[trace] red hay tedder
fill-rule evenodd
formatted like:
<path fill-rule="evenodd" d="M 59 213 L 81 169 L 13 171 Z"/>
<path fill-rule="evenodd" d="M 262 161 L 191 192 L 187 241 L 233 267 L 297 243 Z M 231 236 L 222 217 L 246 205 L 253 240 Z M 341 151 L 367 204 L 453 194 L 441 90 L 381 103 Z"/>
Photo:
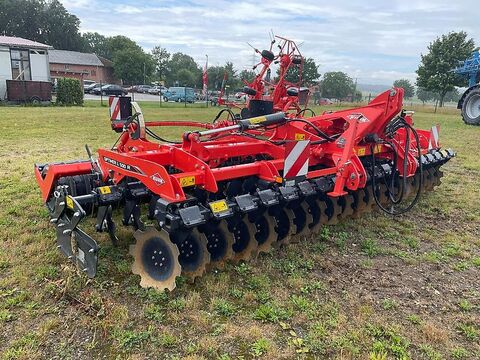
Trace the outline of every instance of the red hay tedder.
<path fill-rule="evenodd" d="M 226 80 L 226 73 L 225 75 L 220 94 L 216 103 L 221 106 L 240 109 L 242 118 L 246 118 L 280 111 L 287 112 L 294 112 L 298 115 L 305 112 L 309 98 L 309 89 L 305 87 L 301 87 L 302 81 L 303 61 L 303 57 L 295 42 L 284 37 L 276 36 L 271 41 L 269 49 L 261 51 L 254 49 L 260 56 L 260 62 L 253 66 L 253 70 L 260 69 L 258 73 L 250 83 L 244 80 L 245 84 L 243 92 L 246 96 L 246 101 L 244 104 L 236 102 L 229 102 L 223 98 Z M 297 78 L 295 82 L 287 81 L 287 73 L 295 68 L 296 70 Z M 278 76 L 272 80 L 271 71 L 271 65 L 278 65 Z M 278 52 L 274 54 L 273 49 L 278 40 Z"/>
<path fill-rule="evenodd" d="M 134 226 L 136 244 L 131 246 L 130 253 L 134 257 L 133 272 L 141 276 L 141 286 L 173 290 L 178 275 L 194 279 L 210 268 L 221 267 L 225 261 L 239 262 L 319 231 L 322 226 L 360 215 L 377 207 L 392 215 L 398 215 L 412 208 L 422 192 L 440 184 L 441 166 L 455 155 L 453 151 L 441 149 L 438 140 L 438 126 L 425 131 L 413 128 L 412 113 L 402 109 L 403 89 L 395 88 L 381 94 L 366 106 L 309 117 L 301 116 L 296 106 L 288 105 L 291 85 L 277 89 L 266 100 L 259 84 L 250 101 L 274 101 L 268 114 L 225 119 L 207 123 L 176 121 L 146 121 L 138 105 L 126 97 L 110 98 L 112 128 L 121 135 L 113 147 L 98 149 L 98 157 L 94 158 L 87 146 L 88 160 L 35 165 L 35 174 L 56 231 L 58 248 L 90 277 L 96 276 L 98 247 L 95 240 L 79 228 L 80 221 L 90 214 L 96 215 L 96 232 L 108 231 L 113 242 L 117 241 L 112 214 L 113 209 L 123 207 L 123 224 Z M 166 140 L 152 129 L 164 126 L 190 127 L 177 142 Z M 141 209 L 145 210 L 153 225 L 146 226 L 141 219 Z"/>

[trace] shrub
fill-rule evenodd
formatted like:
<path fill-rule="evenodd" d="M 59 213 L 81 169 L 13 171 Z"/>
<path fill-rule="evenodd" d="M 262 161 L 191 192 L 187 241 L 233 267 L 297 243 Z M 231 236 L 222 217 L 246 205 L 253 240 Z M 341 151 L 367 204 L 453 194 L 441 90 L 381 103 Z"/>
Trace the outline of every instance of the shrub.
<path fill-rule="evenodd" d="M 58 104 L 71 106 L 72 105 L 83 105 L 83 92 L 80 81 L 78 79 L 66 78 L 58 79 L 57 86 L 57 94 L 56 103 Z"/>

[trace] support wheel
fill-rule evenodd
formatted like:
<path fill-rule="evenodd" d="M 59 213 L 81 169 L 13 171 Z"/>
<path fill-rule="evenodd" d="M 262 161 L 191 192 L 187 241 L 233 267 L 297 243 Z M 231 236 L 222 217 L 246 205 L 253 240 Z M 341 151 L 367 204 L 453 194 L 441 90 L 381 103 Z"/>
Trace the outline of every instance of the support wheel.
<path fill-rule="evenodd" d="M 130 253 L 134 258 L 134 262 L 132 266 L 132 272 L 141 276 L 140 286 L 145 287 L 152 287 L 161 291 L 167 289 L 172 292 L 176 285 L 175 281 L 177 276 L 181 275 L 181 266 L 179 262 L 179 251 L 176 245 L 171 242 L 168 233 L 164 230 L 159 231 L 152 227 L 147 227 L 144 231 L 138 230 L 133 234 L 136 240 L 136 244 L 130 246 Z"/>

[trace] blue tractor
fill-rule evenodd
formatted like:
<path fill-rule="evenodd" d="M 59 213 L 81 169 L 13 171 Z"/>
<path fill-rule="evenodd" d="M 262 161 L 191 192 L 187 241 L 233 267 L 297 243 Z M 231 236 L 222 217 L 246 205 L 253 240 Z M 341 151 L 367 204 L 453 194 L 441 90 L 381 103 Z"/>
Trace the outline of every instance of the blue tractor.
<path fill-rule="evenodd" d="M 459 63 L 459 65 L 453 70 L 456 74 L 467 78 L 469 82 L 468 88 L 464 93 L 458 103 L 457 108 L 461 110 L 463 119 L 465 123 L 473 125 L 480 125 L 480 54 L 479 50 L 476 50 L 471 57 Z"/>

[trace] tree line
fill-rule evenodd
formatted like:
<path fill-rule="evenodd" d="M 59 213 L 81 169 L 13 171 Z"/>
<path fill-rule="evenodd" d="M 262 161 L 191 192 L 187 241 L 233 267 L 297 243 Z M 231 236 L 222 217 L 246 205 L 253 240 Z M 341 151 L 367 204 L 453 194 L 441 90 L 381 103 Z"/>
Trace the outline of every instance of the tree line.
<path fill-rule="evenodd" d="M 1 0 L 0 5 L 0 30 L 5 35 L 21 37 L 47 44 L 57 49 L 94 53 L 113 62 L 114 75 L 125 84 L 132 84 L 162 82 L 167 86 L 181 86 L 202 87 L 202 68 L 190 55 L 179 52 L 171 53 L 161 46 L 156 46 L 148 53 L 133 40 L 121 35 L 107 37 L 96 32 L 88 32 L 81 34 L 79 30 L 80 22 L 78 17 L 69 13 L 59 0 Z M 457 76 L 451 71 L 459 62 L 470 56 L 475 46 L 473 39 L 469 39 L 465 31 L 444 34 L 429 44 L 427 54 L 421 54 L 421 61 L 417 70 L 416 91 L 417 97 L 422 101 L 437 100 L 441 107 L 445 101 L 453 101 L 460 96 L 455 88 L 466 86 L 466 80 Z M 303 66 L 303 85 L 308 86 L 317 85 L 316 96 L 339 99 L 361 100 L 361 94 L 357 89 L 353 79 L 343 72 L 327 72 L 321 77 L 318 71 L 318 66 L 312 58 L 305 58 Z M 209 88 L 219 90 L 226 76 L 225 85 L 232 90 L 241 88 L 245 81 L 250 82 L 255 76 L 255 72 L 251 70 L 236 71 L 232 62 L 227 62 L 222 66 L 212 66 L 208 68 Z M 415 96 L 415 86 L 407 78 L 394 81 L 394 86 L 404 88 L 406 99 Z M 287 73 L 286 80 L 296 82 L 298 78 L 298 70 L 295 66 Z"/>

